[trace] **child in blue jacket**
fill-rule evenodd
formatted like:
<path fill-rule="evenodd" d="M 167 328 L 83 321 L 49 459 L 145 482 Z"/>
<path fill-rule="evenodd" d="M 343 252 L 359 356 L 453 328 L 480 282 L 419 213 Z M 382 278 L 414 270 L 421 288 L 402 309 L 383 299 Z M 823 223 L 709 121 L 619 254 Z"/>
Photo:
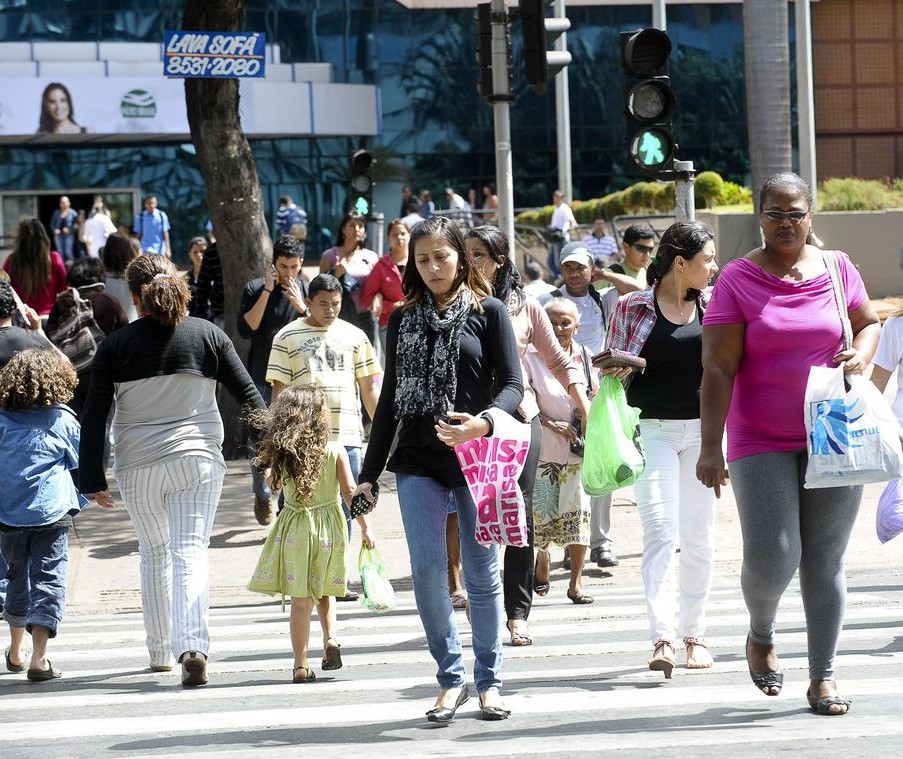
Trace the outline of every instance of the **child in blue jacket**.
<path fill-rule="evenodd" d="M 56 350 L 28 349 L 17 353 L 0 372 L 0 478 L 5 493 L 0 500 L 0 548 L 9 566 L 5 618 L 9 625 L 11 643 L 5 654 L 5 668 L 11 672 L 26 671 L 29 681 L 49 681 L 61 676 L 46 657 L 47 641 L 56 636 L 64 612 L 68 555 L 68 534 L 73 518 L 88 502 L 76 489 L 69 471 L 78 468 L 79 426 L 74 414 L 64 403 L 70 399 L 78 380 L 70 361 Z M 32 652 L 28 664 L 24 632 L 32 634 Z"/>

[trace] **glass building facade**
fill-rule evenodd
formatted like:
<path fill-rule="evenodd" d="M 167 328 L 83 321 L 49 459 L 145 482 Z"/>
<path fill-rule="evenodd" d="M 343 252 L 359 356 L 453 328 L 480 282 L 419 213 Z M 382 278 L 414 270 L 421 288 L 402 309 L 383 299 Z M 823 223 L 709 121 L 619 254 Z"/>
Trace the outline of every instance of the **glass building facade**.
<path fill-rule="evenodd" d="M 431 190 L 435 199 L 444 199 L 441 189 L 450 184 L 463 196 L 493 179 L 495 171 L 491 106 L 477 95 L 475 9 L 411 10 L 391 0 L 247 0 L 245 29 L 265 32 L 269 42 L 280 44 L 282 62 L 329 62 L 336 82 L 379 84 L 382 94 L 382 133 L 365 144 L 377 152 L 377 208 L 391 218 L 398 212 L 400 184 Z M 676 48 L 671 60 L 671 77 L 679 100 L 674 118 L 680 158 L 694 161 L 698 170 L 713 169 L 734 180 L 742 180 L 748 169 L 742 53 L 742 9 L 740 4 L 700 3 L 668 6 L 668 31 Z M 191 145 L 162 143 L 101 146 L 21 146 L 0 148 L 0 186 L 4 190 L 62 191 L 74 188 L 138 188 L 156 193 L 172 219 L 176 250 L 201 230 L 206 215 L 202 177 Z M 572 157 L 575 198 L 594 198 L 638 179 L 628 171 L 619 57 L 619 32 L 651 25 L 651 5 L 573 6 L 566 12 L 572 24 L 567 43 L 574 60 L 569 68 Z M 180 28 L 183 3 L 163 0 L 0 0 L 0 41 L 161 41 L 165 29 Z M 267 209 L 275 209 L 278 196 L 286 192 L 309 211 L 314 228 L 310 252 L 319 249 L 318 227 L 333 230 L 345 199 L 344 185 L 350 151 L 363 145 L 358 138 L 252 140 Z M 516 207 L 549 203 L 557 179 L 554 95 L 536 96 L 522 80 L 519 27 L 513 26 L 515 97 L 511 118 Z"/>

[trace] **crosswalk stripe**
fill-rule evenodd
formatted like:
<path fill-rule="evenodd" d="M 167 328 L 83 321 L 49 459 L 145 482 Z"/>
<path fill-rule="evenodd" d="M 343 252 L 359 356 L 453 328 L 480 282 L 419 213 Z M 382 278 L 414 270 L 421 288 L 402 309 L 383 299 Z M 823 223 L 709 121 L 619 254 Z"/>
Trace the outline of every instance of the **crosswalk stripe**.
<path fill-rule="evenodd" d="M 179 687 L 179 666 L 171 673 L 149 673 L 141 612 L 71 615 L 50 647 L 50 657 L 65 674 L 60 684 L 31 684 L 21 675 L 0 674 L 0 756 L 17 741 L 64 747 L 108 740 L 141 754 L 141 741 L 155 735 L 208 737 L 218 754 L 233 759 L 260 754 L 250 750 L 275 729 L 295 736 L 308 753 L 334 756 L 338 744 L 311 743 L 308 737 L 329 724 L 353 728 L 341 742 L 343 753 L 373 752 L 373 744 L 357 743 L 356 732 L 378 730 L 381 750 L 397 759 L 425 755 L 425 744 L 411 740 L 410 729 L 424 727 L 423 714 L 435 695 L 434 669 L 410 590 L 399 592 L 399 610 L 382 617 L 351 603 L 339 605 L 338 633 L 343 645 L 344 670 L 320 673 L 319 625 L 313 618 L 311 660 L 319 681 L 306 687 L 288 683 L 292 661 L 287 612 L 272 602 L 211 609 L 211 687 L 189 691 Z M 649 750 L 649 727 L 606 730 L 606 725 L 642 723 L 675 706 L 685 714 L 721 715 L 680 726 L 681 747 L 771 745 L 812 738 L 816 724 L 820 740 L 903 736 L 903 724 L 856 710 L 842 720 L 814 722 L 803 697 L 807 683 L 805 620 L 798 591 L 792 587 L 780 605 L 778 643 L 787 687 L 777 699 L 758 695 L 749 680 L 743 651 L 748 616 L 738 589 L 727 584 L 714 588 L 708 610 L 709 642 L 717 661 L 714 670 L 694 673 L 679 666 L 671 682 L 645 667 L 651 651 L 642 586 L 586 589 L 598 599 L 589 607 L 574 606 L 561 598 L 538 599 L 530 619 L 537 643 L 524 649 L 505 646 L 504 693 L 515 719 L 502 729 L 471 723 L 471 740 L 460 741 L 439 732 L 429 742 L 428 754 L 456 757 L 493 756 L 474 742 L 484 730 L 505 729 L 509 736 L 542 724 L 555 724 L 554 753 L 585 751 L 594 724 L 605 730 L 605 749 Z M 844 695 L 865 701 L 899 701 L 903 693 L 903 654 L 893 644 L 903 620 L 903 605 L 865 591 L 851 594 L 837 661 Z M 549 741 L 517 740 L 517 755 L 529 757 L 552 754 Z M 468 673 L 473 670 L 469 625 L 457 614 Z M 463 730 L 477 714 L 476 693 L 448 734 Z M 780 725 L 780 730 L 750 732 L 750 718 Z M 219 743 L 222 735 L 257 736 L 251 744 L 244 736 L 233 745 Z M 272 747 L 298 750 L 296 739 L 286 738 Z M 574 722 L 573 731 L 560 733 L 563 722 Z"/>
<path fill-rule="evenodd" d="M 180 712 L 166 715 L 67 719 L 32 722 L 7 722 L 0 734 L 0 744 L 41 736 L 42 741 L 120 735 L 138 736 L 159 733 L 215 733 L 225 730 L 244 730 L 290 726 L 295 727 L 311 727 L 333 724 L 339 717 L 344 724 L 395 722 L 400 718 L 416 719 L 419 705 L 411 704 L 409 709 L 400 709 L 397 703 L 347 703 L 334 706 L 306 705 L 299 707 L 197 712 Z M 670 688 L 627 690 L 613 694 L 604 692 L 579 700 L 550 698 L 547 694 L 526 695 L 512 694 L 505 699 L 512 712 L 522 716 L 559 714 L 564 712 L 583 713 L 604 709 L 608 712 L 636 710 L 644 713 L 673 703 L 674 695 Z M 716 685 L 705 688 L 688 688 L 681 691 L 681 704 L 687 707 L 698 707 L 710 704 L 753 704 L 749 685 Z M 898 696 L 903 693 L 903 684 L 898 680 L 854 680 L 844 681 L 845 694 L 854 696 L 864 693 L 883 696 Z M 761 703 L 771 709 L 788 701 L 799 701 L 799 696 L 782 695 Z M 172 700 L 195 702 L 192 693 L 184 693 Z M 313 685 L 305 689 L 309 692 L 319 687 Z M 902 730 L 898 725 L 893 735 Z"/>

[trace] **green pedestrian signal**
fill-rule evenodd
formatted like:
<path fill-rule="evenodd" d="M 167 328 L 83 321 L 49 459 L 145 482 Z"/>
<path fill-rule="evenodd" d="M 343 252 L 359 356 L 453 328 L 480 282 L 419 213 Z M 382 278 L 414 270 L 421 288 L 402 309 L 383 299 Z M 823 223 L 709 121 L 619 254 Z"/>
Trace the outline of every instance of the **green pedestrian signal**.
<path fill-rule="evenodd" d="M 676 146 L 673 138 L 671 118 L 676 99 L 670 84 L 668 61 L 672 48 L 671 40 L 665 32 L 653 27 L 632 32 L 622 32 L 620 38 L 622 67 L 625 79 L 624 86 L 625 108 L 629 155 L 632 165 L 642 173 L 664 178 L 672 173 Z"/>
<path fill-rule="evenodd" d="M 639 163 L 641 168 L 662 168 L 668 156 L 673 150 L 673 146 L 666 135 L 655 128 L 638 133 L 635 138 L 636 144 L 631 146 L 631 155 L 635 156 L 635 160 Z"/>
<path fill-rule="evenodd" d="M 348 185 L 348 198 L 345 209 L 354 209 L 369 218 L 372 208 L 372 197 L 374 185 L 372 170 L 376 160 L 373 152 L 366 149 L 357 149 L 351 157 Z"/>

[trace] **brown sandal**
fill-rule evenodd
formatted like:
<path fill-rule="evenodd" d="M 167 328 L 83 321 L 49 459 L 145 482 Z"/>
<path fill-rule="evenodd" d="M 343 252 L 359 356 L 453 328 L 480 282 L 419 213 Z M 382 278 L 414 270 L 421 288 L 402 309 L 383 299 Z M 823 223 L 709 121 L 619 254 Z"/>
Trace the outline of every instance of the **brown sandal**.
<path fill-rule="evenodd" d="M 292 679 L 292 683 L 298 684 L 301 683 L 308 683 L 316 680 L 316 676 L 313 670 L 308 667 L 300 666 L 293 669 Z"/>
<path fill-rule="evenodd" d="M 329 671 L 341 669 L 343 665 L 340 649 L 341 647 L 333 638 L 328 638 L 324 648 L 324 656 L 322 660 L 321 666 L 324 671 Z"/>

